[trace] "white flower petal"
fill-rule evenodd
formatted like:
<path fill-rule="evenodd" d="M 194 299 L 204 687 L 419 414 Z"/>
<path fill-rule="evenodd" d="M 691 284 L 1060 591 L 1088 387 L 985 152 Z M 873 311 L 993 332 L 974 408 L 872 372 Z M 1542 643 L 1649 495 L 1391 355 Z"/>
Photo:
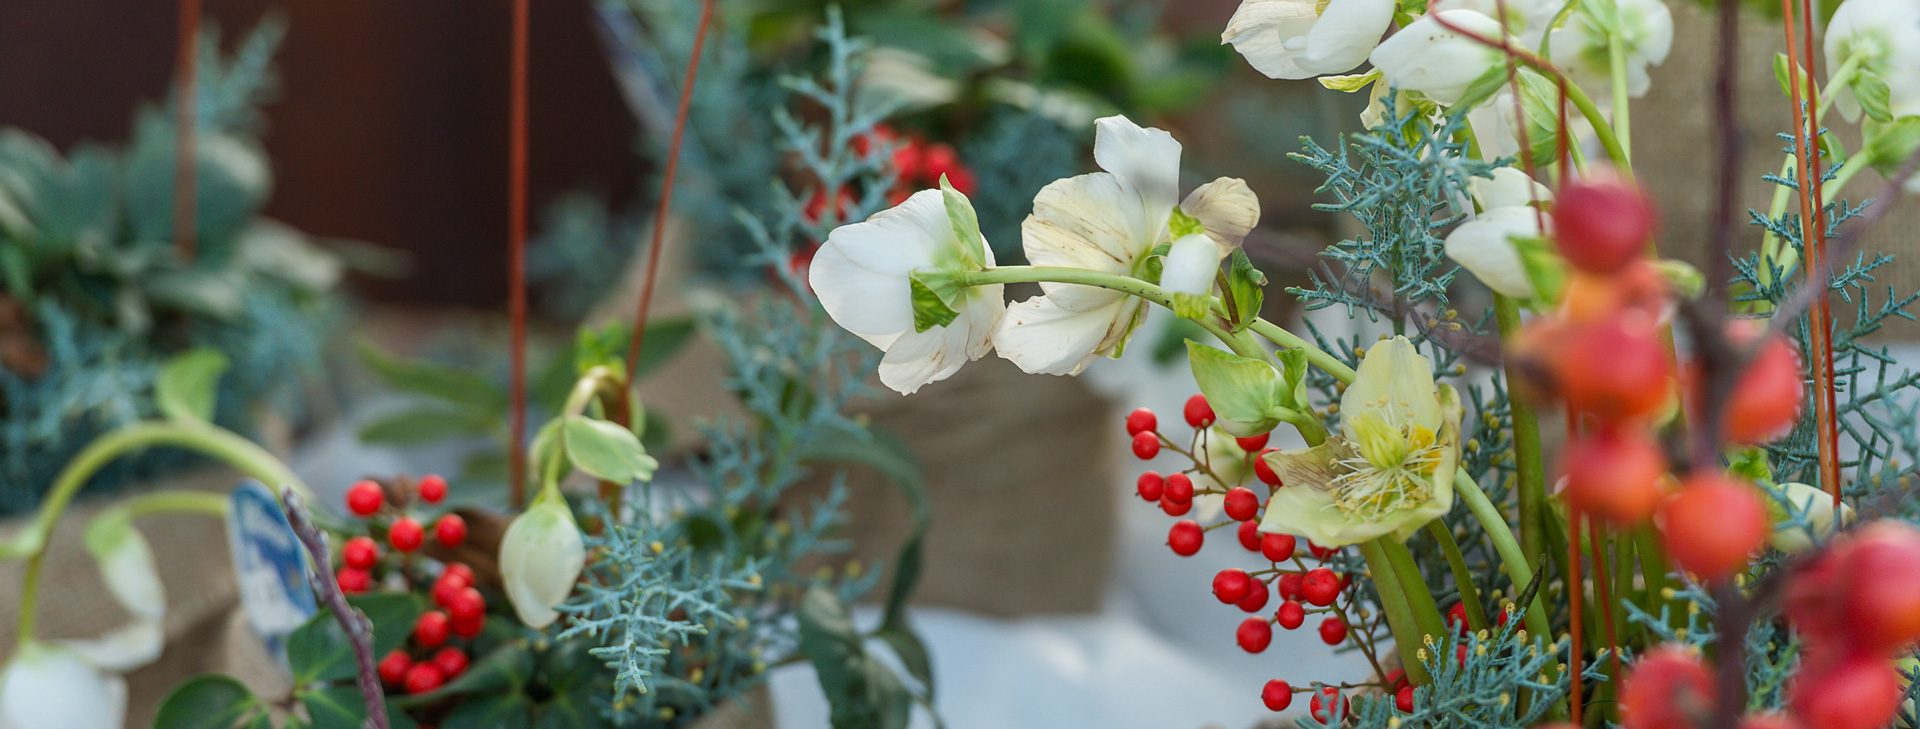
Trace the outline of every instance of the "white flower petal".
<path fill-rule="evenodd" d="M 1378 44 L 1391 21 L 1395 3 L 1391 0 L 1331 0 L 1306 36 L 1306 53 L 1300 64 L 1320 74 L 1337 74 L 1351 71 L 1365 61 Z"/>
<path fill-rule="evenodd" d="M 1200 296 L 1209 294 L 1217 277 L 1217 273 L 1224 254 L 1223 249 L 1205 234 L 1190 234 L 1173 242 L 1165 259 L 1165 266 L 1161 275 L 1160 286 L 1170 293 Z"/>
<path fill-rule="evenodd" d="M 1022 223 L 1023 249 L 1030 264 L 1042 266 L 1059 266 L 1126 275 L 1131 274 L 1136 260 L 1152 247 L 1154 239 L 1137 237 L 1141 232 L 1132 229 L 1127 221 L 1136 216 L 1137 202 L 1113 174 L 1093 173 L 1051 182 L 1035 197 L 1033 213 Z M 1079 312 L 1109 306 L 1124 294 L 1089 286 L 1044 282 L 1041 288 L 1062 307 Z"/>
<path fill-rule="evenodd" d="M 1626 84 L 1629 97 L 1644 96 L 1650 85 L 1649 67 L 1663 62 L 1671 50 L 1673 28 L 1670 9 L 1660 0 L 1615 0 L 1625 54 Z M 1590 26 L 1588 13 L 1575 12 L 1568 19 L 1566 25 L 1553 31 L 1552 60 L 1584 88 L 1593 89 L 1597 98 L 1603 99 L 1611 95 L 1611 59 L 1608 33 L 1603 29 Z"/>
<path fill-rule="evenodd" d="M 125 721 L 127 686 L 121 677 L 89 664 L 71 651 L 36 643 L 22 645 L 0 673 L 0 729 L 120 729 Z"/>
<path fill-rule="evenodd" d="M 1229 251 L 1239 245 L 1259 222 L 1261 210 L 1258 198 L 1243 179 L 1222 177 L 1197 188 L 1182 201 L 1180 207 L 1184 212 L 1200 221 L 1209 236 Z"/>
<path fill-rule="evenodd" d="M 1254 68 L 1272 79 L 1306 79 L 1323 73 L 1303 66 L 1300 60 L 1305 45 L 1303 40 L 1318 18 L 1314 0 L 1243 0 L 1222 34 L 1222 42 L 1232 45 Z"/>
<path fill-rule="evenodd" d="M 1101 168 L 1114 175 L 1138 200 L 1130 223 L 1134 231 L 1134 240 L 1146 240 L 1149 247 L 1165 237 L 1166 222 L 1178 200 L 1178 176 L 1182 147 L 1168 132 L 1155 128 L 1142 128 L 1123 116 L 1110 116 L 1096 120 L 1095 160 Z"/>
<path fill-rule="evenodd" d="M 1405 336 L 1396 336 L 1369 346 L 1356 372 L 1355 380 L 1342 395 L 1341 406 L 1343 429 L 1364 413 L 1377 413 L 1388 424 L 1406 424 L 1437 433 L 1443 421 L 1443 410 L 1436 390 L 1431 361 L 1419 352 Z M 1347 437 L 1357 439 L 1356 434 L 1348 430 Z"/>
<path fill-rule="evenodd" d="M 845 329 L 864 338 L 885 337 L 913 329 L 913 315 L 908 275 L 914 270 L 933 266 L 937 250 L 954 242 L 940 190 L 926 190 L 914 194 L 897 207 L 877 213 L 864 222 L 835 228 L 812 261 L 808 281 L 831 318 Z"/>
<path fill-rule="evenodd" d="M 1535 180 L 1520 169 L 1512 167 L 1501 167 L 1493 170 L 1491 178 L 1473 177 L 1468 180 L 1469 191 L 1484 212 L 1505 207 L 1529 206 L 1536 202 L 1547 203 L 1553 199 L 1551 189 Z"/>
<path fill-rule="evenodd" d="M 56 643 L 95 667 L 114 672 L 126 672 L 146 665 L 157 659 L 163 651 L 165 639 L 163 622 L 156 618 L 138 618 L 95 639 L 77 639 L 61 640 Z"/>
<path fill-rule="evenodd" d="M 1456 227 L 1445 239 L 1445 252 L 1449 258 L 1472 273 L 1489 288 L 1503 295 L 1523 300 L 1533 298 L 1536 293 L 1518 251 L 1510 241 L 1511 237 L 1539 235 L 1539 218 L 1545 214 L 1525 206 L 1496 208 Z"/>
<path fill-rule="evenodd" d="M 1480 42 L 1460 35 L 1439 24 L 1434 14 L 1422 17 L 1388 38 L 1372 52 L 1370 59 L 1393 87 L 1421 92 L 1443 105 L 1450 105 L 1459 100 L 1469 86 L 1500 60 L 1499 51 Z M 1453 25 L 1484 38 L 1497 39 L 1502 32 L 1499 23 L 1486 15 L 1470 9 L 1452 9 L 1436 14 Z"/>
<path fill-rule="evenodd" d="M 1890 94 L 1890 109 L 1895 117 L 1920 115 L 1920 67 L 1920 0 L 1845 0 L 1835 12 L 1825 32 L 1824 53 L 1828 70 L 1838 68 L 1852 55 L 1860 54 L 1862 68 L 1873 72 L 1888 83 Z M 1836 105 L 1849 121 L 1858 121 L 1862 111 L 1850 87 L 1845 85 L 1832 91 Z"/>
<path fill-rule="evenodd" d="M 513 519 L 502 538 L 499 554 L 501 576 L 510 602 L 523 623 L 534 628 L 543 628 L 558 619 L 557 607 L 570 595 L 585 566 L 585 545 L 578 526 L 564 500 L 555 493 L 544 494 L 527 510 Z"/>
<path fill-rule="evenodd" d="M 1139 299 L 1119 298 L 1104 307 L 1083 311 L 1074 311 L 1062 308 L 1049 296 L 1034 297 L 1009 306 L 1000 326 L 993 335 L 993 346 L 998 353 L 1030 374 L 1077 375 L 1098 356 L 1119 342 L 1137 318 L 1144 315 L 1143 303 Z"/>

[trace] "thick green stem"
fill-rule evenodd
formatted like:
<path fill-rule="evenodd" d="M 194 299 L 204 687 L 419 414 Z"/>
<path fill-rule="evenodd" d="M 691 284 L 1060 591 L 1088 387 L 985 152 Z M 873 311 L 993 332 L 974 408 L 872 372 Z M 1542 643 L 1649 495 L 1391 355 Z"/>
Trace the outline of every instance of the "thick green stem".
<path fill-rule="evenodd" d="M 1544 553 L 1546 541 L 1543 533 L 1546 516 L 1546 492 L 1543 449 L 1538 417 L 1530 398 L 1515 388 L 1520 376 L 1513 359 L 1508 359 L 1505 370 L 1513 432 L 1519 508 L 1519 528 L 1523 553 L 1530 558 Z M 1502 341 L 1512 341 L 1522 326 L 1517 303 L 1508 297 L 1495 295 L 1495 316 Z"/>
<path fill-rule="evenodd" d="M 1367 563 L 1374 587 L 1379 595 L 1382 609 L 1386 614 L 1389 627 L 1401 656 L 1401 663 L 1410 682 L 1422 686 L 1431 680 L 1419 655 L 1424 646 L 1419 628 L 1391 562 L 1381 550 L 1378 540 L 1357 544 Z"/>
<path fill-rule="evenodd" d="M 1490 624 L 1471 572 L 1457 541 L 1443 519 L 1434 519 L 1427 524 L 1427 530 L 1441 550 L 1453 575 L 1469 628 L 1475 631 L 1489 628 Z"/>
<path fill-rule="evenodd" d="M 1047 282 L 1076 284 L 1102 288 L 1134 296 L 1171 309 L 1173 296 L 1157 285 L 1131 276 L 1068 267 L 1046 266 L 1001 266 L 978 271 L 961 271 L 952 273 L 954 283 L 963 286 L 973 286 L 994 284 Z M 1221 323 L 1207 316 L 1194 321 L 1219 339 L 1237 354 L 1265 360 L 1268 355 L 1250 337 L 1233 333 Z"/>
<path fill-rule="evenodd" d="M 1351 383 L 1356 375 L 1355 371 L 1338 358 L 1322 350 L 1312 343 L 1265 319 L 1256 319 L 1249 329 L 1284 348 L 1298 349 L 1304 352 L 1309 362 L 1342 382 Z"/>
<path fill-rule="evenodd" d="M 1623 175 L 1632 178 L 1630 157 L 1604 116 L 1593 100 L 1575 84 L 1568 82 L 1565 86 L 1567 97 L 1590 123 L 1598 140 L 1612 161 Z M 1576 145 L 1568 145 L 1572 148 Z"/>
<path fill-rule="evenodd" d="M 1463 472 L 1457 472 L 1455 481 L 1457 494 L 1480 523 L 1494 545 L 1496 553 L 1501 557 L 1502 569 L 1517 590 L 1523 590 L 1534 581 L 1534 572 L 1508 527 L 1504 517 L 1472 479 Z M 1537 591 L 1530 605 L 1524 607 L 1526 628 L 1538 638 L 1552 640 L 1541 598 Z"/>
<path fill-rule="evenodd" d="M 50 535 L 75 495 L 98 470 L 120 456 L 154 446 L 168 445 L 201 452 L 269 485 L 290 486 L 304 495 L 311 493 L 294 473 L 269 452 L 241 436 L 209 424 L 193 421 L 157 421 L 132 424 L 105 434 L 83 449 L 58 475 L 33 523 L 8 544 L 0 547 L 0 559 L 29 558 L 21 594 L 17 633 L 20 645 L 32 640 L 38 591 Z"/>
<path fill-rule="evenodd" d="M 1376 540 L 1382 553 L 1392 565 L 1416 624 L 1425 636 L 1441 637 L 1447 634 L 1447 628 L 1433 596 L 1411 554 L 1404 544 L 1388 536 Z"/>
<path fill-rule="evenodd" d="M 230 509 L 231 499 L 227 494 L 218 492 L 183 490 L 164 490 L 134 496 L 121 503 L 118 508 L 124 509 L 128 516 L 135 519 L 164 513 L 190 513 L 208 516 L 224 517 Z"/>
<path fill-rule="evenodd" d="M 1611 99 L 1613 110 L 1613 125 L 1619 138 L 1622 150 L 1630 159 L 1632 147 L 1631 143 L 1630 102 L 1627 86 L 1626 52 L 1621 34 L 1617 28 L 1608 34 L 1608 42 L 1611 83 Z"/>

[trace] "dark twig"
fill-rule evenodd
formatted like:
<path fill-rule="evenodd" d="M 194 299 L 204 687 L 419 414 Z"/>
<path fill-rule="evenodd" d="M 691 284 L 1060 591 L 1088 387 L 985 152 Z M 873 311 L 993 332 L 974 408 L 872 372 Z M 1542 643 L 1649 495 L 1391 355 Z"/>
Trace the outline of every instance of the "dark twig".
<path fill-rule="evenodd" d="M 350 605 L 334 580 L 329 578 L 333 573 L 325 536 L 313 523 L 297 492 L 290 487 L 282 490 L 283 508 L 294 531 L 309 554 L 314 569 L 308 572 L 309 584 L 343 629 L 355 655 L 358 668 L 357 683 L 367 707 L 366 729 L 389 729 L 382 686 L 379 680 L 372 646 L 373 626 L 364 613 Z"/>

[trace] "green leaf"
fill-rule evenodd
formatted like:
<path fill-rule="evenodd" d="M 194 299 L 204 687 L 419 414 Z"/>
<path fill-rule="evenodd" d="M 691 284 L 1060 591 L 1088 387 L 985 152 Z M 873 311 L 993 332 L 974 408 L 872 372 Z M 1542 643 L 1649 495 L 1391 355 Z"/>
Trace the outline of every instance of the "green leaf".
<path fill-rule="evenodd" d="M 1862 123 L 1863 145 L 1860 155 L 1866 162 L 1885 175 L 1892 175 L 1920 150 L 1920 116 L 1907 116 L 1888 124 L 1867 120 Z"/>
<path fill-rule="evenodd" d="M 1272 430 L 1287 416 L 1292 397 L 1284 389 L 1286 383 L 1273 366 L 1263 361 L 1227 352 L 1188 340 L 1187 346 L 1190 368 L 1201 390 L 1216 414 L 1219 427 L 1238 437 L 1255 436 Z"/>
<path fill-rule="evenodd" d="M 950 324 L 958 317 L 958 311 L 944 300 L 934 289 L 924 282 L 920 272 L 910 275 L 910 289 L 916 332 L 923 332 Z"/>
<path fill-rule="evenodd" d="M 364 425 L 359 432 L 359 438 L 363 443 L 397 446 L 422 445 L 455 438 L 470 438 L 490 434 L 500 425 L 496 417 L 468 411 L 453 410 L 438 406 L 428 406 L 395 413 L 378 418 Z"/>
<path fill-rule="evenodd" d="M 516 693 L 479 695 L 460 702 L 439 724 L 440 729 L 522 729 L 531 727 L 533 706 L 530 700 L 524 695 Z"/>
<path fill-rule="evenodd" d="M 477 696 L 495 694 L 520 694 L 534 674 L 535 666 L 534 657 L 526 641 L 512 641 L 502 645 L 469 666 L 467 671 L 431 692 L 405 696 L 394 700 L 395 704 L 405 708 L 433 704 L 452 696 Z"/>
<path fill-rule="evenodd" d="M 467 371 L 439 365 L 402 360 L 363 342 L 358 348 L 360 357 L 383 383 L 392 388 L 455 405 L 474 413 L 492 414 L 504 411 L 508 404 L 506 392 L 491 380 Z"/>
<path fill-rule="evenodd" d="M 905 605 L 917 583 L 922 568 L 924 535 L 931 522 L 931 507 L 920 466 L 912 452 L 904 443 L 888 435 L 846 424 L 818 429 L 801 445 L 800 456 L 806 462 L 836 462 L 866 465 L 881 473 L 901 492 L 911 510 L 912 526 L 906 541 L 894 562 L 894 572 L 886 600 L 882 626 L 905 629 Z"/>
<path fill-rule="evenodd" d="M 287 647 L 288 660 L 297 685 L 351 678 L 357 670 L 351 644 L 330 611 L 322 610 L 289 636 Z M 376 657 L 384 655 L 404 643 L 418 617 L 424 610 L 418 598 L 408 593 L 380 593 L 350 597 L 347 601 L 366 615 L 374 627 L 373 652 Z"/>
<path fill-rule="evenodd" d="M 1530 69 L 1523 68 L 1518 71 L 1521 106 L 1527 127 L 1528 139 L 1532 147 L 1524 152 L 1533 160 L 1542 164 L 1555 160 L 1558 153 L 1559 133 L 1559 89 L 1555 82 Z"/>
<path fill-rule="evenodd" d="M 158 408 L 167 418 L 179 421 L 210 422 L 213 416 L 219 380 L 230 364 L 225 354 L 210 348 L 198 348 L 173 357 L 163 365 L 155 380 L 155 397 Z"/>
<path fill-rule="evenodd" d="M 155 729 L 229 729 L 242 724 L 262 706 L 247 687 L 236 679 L 226 675 L 208 674 L 195 677 L 176 687 L 159 707 L 153 725 Z"/>
<path fill-rule="evenodd" d="M 1382 72 L 1377 69 L 1373 69 L 1363 74 L 1357 74 L 1322 76 L 1317 79 L 1321 85 L 1327 89 L 1351 93 L 1367 89 L 1373 83 L 1382 77 Z"/>
<path fill-rule="evenodd" d="M 1508 82 L 1508 67 L 1504 64 L 1492 64 L 1467 87 L 1459 101 L 1455 102 L 1451 107 L 1457 109 L 1470 109 L 1491 98 Z"/>
<path fill-rule="evenodd" d="M 362 729 L 367 719 L 366 699 L 353 683 L 322 687 L 298 692 L 297 697 L 306 708 L 313 729 Z M 415 729 L 415 722 L 390 701 L 385 708 L 391 729 Z"/>
<path fill-rule="evenodd" d="M 831 708 L 831 725 L 836 729 L 899 729 L 906 726 L 910 716 L 912 699 L 896 674 L 865 652 L 845 604 L 829 589 L 816 585 L 808 590 L 798 610 L 800 652 L 812 663 Z"/>
<path fill-rule="evenodd" d="M 629 429 L 616 424 L 579 415 L 568 415 L 565 420 L 561 432 L 567 456 L 575 467 L 600 479 L 623 484 L 651 478 L 658 465 L 657 461 L 647 454 L 638 437 Z"/>
<path fill-rule="evenodd" d="M 1863 68 L 1857 72 L 1851 86 L 1862 109 L 1870 119 L 1884 123 L 1893 121 L 1894 117 L 1891 108 L 1891 89 L 1886 80 L 1874 72 Z"/>
<path fill-rule="evenodd" d="M 1236 317 L 1231 330 L 1237 333 L 1245 330 L 1258 318 L 1264 303 L 1264 287 L 1268 282 L 1267 277 L 1254 266 L 1244 249 L 1236 248 L 1230 258 L 1227 293 L 1234 305 L 1233 309 Z"/>
<path fill-rule="evenodd" d="M 1557 301 L 1568 276 L 1567 264 L 1552 243 L 1541 237 L 1516 235 L 1509 238 L 1519 256 L 1526 274 L 1537 296 L 1536 303 Z"/>

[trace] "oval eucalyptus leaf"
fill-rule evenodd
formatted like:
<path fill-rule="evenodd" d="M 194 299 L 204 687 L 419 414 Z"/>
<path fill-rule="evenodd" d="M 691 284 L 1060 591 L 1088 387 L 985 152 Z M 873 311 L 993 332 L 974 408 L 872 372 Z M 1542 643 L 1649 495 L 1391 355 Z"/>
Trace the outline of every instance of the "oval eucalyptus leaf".
<path fill-rule="evenodd" d="M 175 420 L 208 422 L 212 419 L 215 406 L 219 379 L 229 366 L 229 359 L 220 351 L 209 348 L 199 348 L 174 356 L 163 365 L 155 381 L 155 397 L 157 406 L 165 417 Z"/>
<path fill-rule="evenodd" d="M 208 674 L 190 679 L 173 690 L 159 707 L 153 725 L 155 729 L 229 729 L 242 724 L 260 707 L 260 703 L 247 687 L 235 678 L 226 675 Z"/>
<path fill-rule="evenodd" d="M 657 461 L 647 454 L 639 439 L 628 429 L 613 423 L 572 414 L 566 418 L 561 430 L 567 456 L 577 468 L 598 478 L 622 484 L 650 478 L 658 465 Z"/>

